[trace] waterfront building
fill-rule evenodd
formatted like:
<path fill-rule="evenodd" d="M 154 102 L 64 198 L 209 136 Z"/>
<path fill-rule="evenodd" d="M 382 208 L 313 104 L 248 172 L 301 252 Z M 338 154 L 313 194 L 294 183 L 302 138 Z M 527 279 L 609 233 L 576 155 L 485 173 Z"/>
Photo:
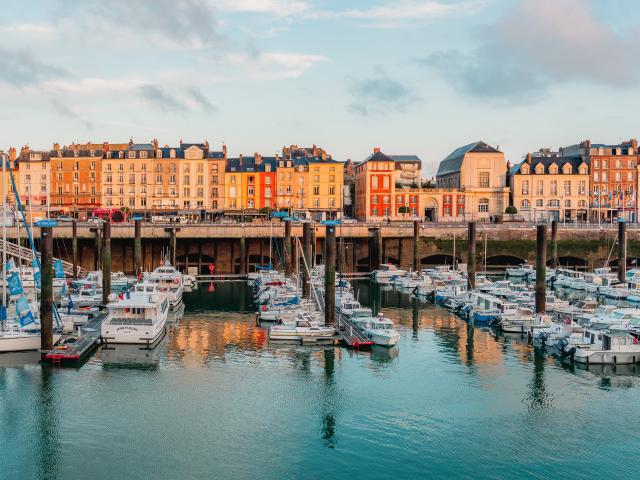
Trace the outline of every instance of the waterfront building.
<path fill-rule="evenodd" d="M 50 153 L 51 181 L 51 209 L 60 214 L 77 214 L 79 219 L 86 219 L 89 212 L 102 206 L 101 188 L 103 145 L 80 145 L 74 144 L 62 147 L 56 143 Z"/>
<path fill-rule="evenodd" d="M 589 201 L 592 221 L 611 221 L 617 218 L 624 218 L 631 221 L 637 221 L 638 213 L 638 192 L 638 170 L 640 154 L 636 138 L 617 144 L 593 144 L 589 139 L 578 144 L 561 148 L 560 153 L 566 156 L 580 155 L 589 167 L 591 184 Z"/>
<path fill-rule="evenodd" d="M 455 150 L 440 163 L 436 177 L 436 185 L 438 189 L 446 189 L 451 191 L 443 200 L 442 211 L 442 219 L 454 218 L 464 220 L 480 220 L 487 219 L 494 215 L 502 215 L 509 204 L 509 188 L 507 184 L 507 166 L 503 152 L 482 141 L 478 141 L 461 147 Z"/>
<path fill-rule="evenodd" d="M 19 190 L 21 200 L 27 211 L 31 213 L 34 220 L 46 217 L 50 207 L 50 187 L 51 183 L 50 166 L 50 151 L 36 151 L 25 145 L 21 149 L 20 153 L 17 160 L 18 164 Z"/>
<path fill-rule="evenodd" d="M 15 209 L 16 202 L 11 179 L 12 175 L 16 188 L 20 194 L 19 173 L 17 166 L 17 159 L 16 150 L 14 147 L 10 147 L 7 154 L 0 149 L 0 156 L 6 159 L 7 163 L 6 167 L 5 186 L 5 191 L 7 203 L 10 207 Z"/>
<path fill-rule="evenodd" d="M 590 185 L 590 177 L 588 165 L 580 156 L 561 156 L 556 153 L 550 152 L 543 153 L 537 151 L 537 154 L 528 154 L 524 160 L 511 168 L 509 174 L 510 185 L 512 194 L 512 204 L 517 210 L 518 214 L 528 221 L 543 221 L 547 220 L 570 221 L 586 221 L 588 217 L 588 212 Z"/>
<path fill-rule="evenodd" d="M 237 158 L 227 158 L 224 180 L 225 195 L 226 201 L 225 212 L 232 215 L 239 214 L 256 214 L 263 208 L 273 208 L 273 193 L 276 183 L 276 157 L 263 157 L 257 153 L 252 157 L 245 157 L 241 155 Z"/>
<path fill-rule="evenodd" d="M 277 158 L 277 208 L 282 209 L 288 209 L 292 215 L 302 218 L 311 218 L 317 220 L 340 217 L 343 208 L 344 164 L 335 160 L 321 148 L 314 145 L 308 148 L 292 145 L 288 147 L 283 147 L 282 156 Z"/>
<path fill-rule="evenodd" d="M 419 196 L 421 165 L 421 161 L 416 155 L 387 155 L 378 148 L 374 148 L 373 154 L 355 166 L 355 215 L 359 220 L 368 221 L 374 221 L 402 219 L 408 216 L 420 216 Z"/>

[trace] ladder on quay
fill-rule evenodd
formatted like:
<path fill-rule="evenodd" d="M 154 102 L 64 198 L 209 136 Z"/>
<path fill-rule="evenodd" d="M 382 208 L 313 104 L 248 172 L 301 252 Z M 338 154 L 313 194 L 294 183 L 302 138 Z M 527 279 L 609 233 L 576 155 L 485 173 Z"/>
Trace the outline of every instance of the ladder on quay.
<path fill-rule="evenodd" d="M 32 249 L 21 246 L 14 242 L 6 241 L 6 248 L 7 256 L 16 258 L 25 263 L 30 264 L 34 258 L 34 253 Z M 62 260 L 62 263 L 66 276 L 73 276 L 73 264 L 70 262 Z M 78 268 L 78 275 L 82 276 L 86 275 L 87 271 L 79 267 Z M 4 249 L 4 240 L 0 238 L 0 249 Z M 38 259 L 40 258 L 40 254 L 38 251 L 37 254 Z"/>

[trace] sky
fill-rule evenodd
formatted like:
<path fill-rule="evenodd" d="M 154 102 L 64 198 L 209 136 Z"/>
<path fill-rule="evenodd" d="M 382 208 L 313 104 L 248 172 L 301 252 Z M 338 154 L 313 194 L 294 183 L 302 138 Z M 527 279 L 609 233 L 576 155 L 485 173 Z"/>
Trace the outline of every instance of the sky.
<path fill-rule="evenodd" d="M 362 160 L 377 147 L 390 154 L 419 154 L 425 176 L 434 175 L 439 161 L 459 146 L 480 140 L 500 148 L 512 163 L 538 148 L 570 145 L 588 138 L 597 143 L 615 143 L 637 136 L 636 109 L 640 99 L 640 31 L 636 23 L 638 0 L 7 0 L 3 0 L 0 12 L 0 123 L 1 147 L 28 145 L 35 149 L 50 149 L 53 143 L 147 141 L 157 138 L 161 145 L 208 140 L 213 149 L 227 143 L 230 155 L 275 154 L 283 145 L 322 146 L 337 160 Z"/>

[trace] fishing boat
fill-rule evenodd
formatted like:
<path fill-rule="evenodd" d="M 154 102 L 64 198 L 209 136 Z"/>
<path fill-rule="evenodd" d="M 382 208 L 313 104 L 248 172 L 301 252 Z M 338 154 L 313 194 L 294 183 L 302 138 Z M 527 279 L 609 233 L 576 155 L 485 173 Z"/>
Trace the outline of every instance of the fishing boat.
<path fill-rule="evenodd" d="M 101 331 L 102 342 L 108 343 L 141 344 L 153 345 L 164 336 L 169 308 L 169 303 L 165 294 L 159 290 L 158 285 L 147 283 L 141 283 L 134 286 L 133 291 L 124 293 L 119 296 L 115 294 L 110 294 L 110 301 L 107 306 L 109 316 L 102 322 Z"/>

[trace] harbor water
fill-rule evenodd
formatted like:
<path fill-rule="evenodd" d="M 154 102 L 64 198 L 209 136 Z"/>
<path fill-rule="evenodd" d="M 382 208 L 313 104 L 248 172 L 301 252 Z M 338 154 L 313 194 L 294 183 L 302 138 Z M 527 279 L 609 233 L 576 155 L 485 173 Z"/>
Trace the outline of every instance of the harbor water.
<path fill-rule="evenodd" d="M 134 478 L 138 479 L 434 478 L 629 478 L 637 470 L 636 455 L 640 445 L 636 412 L 640 409 L 640 377 L 633 366 L 586 369 L 564 364 L 533 349 L 523 337 L 498 335 L 487 329 L 475 329 L 448 312 L 394 291 L 383 291 L 367 282 L 354 282 L 360 301 L 383 311 L 393 320 L 402 337 L 395 348 L 358 352 L 339 347 L 309 347 L 269 344 L 267 331 L 256 325 L 249 287 L 241 282 L 207 285 L 185 295 L 186 315 L 170 327 L 164 340 L 152 351 L 118 345 L 113 350 L 100 350 L 80 369 L 62 369 L 39 365 L 36 354 L 0 355 L 0 479 Z"/>

